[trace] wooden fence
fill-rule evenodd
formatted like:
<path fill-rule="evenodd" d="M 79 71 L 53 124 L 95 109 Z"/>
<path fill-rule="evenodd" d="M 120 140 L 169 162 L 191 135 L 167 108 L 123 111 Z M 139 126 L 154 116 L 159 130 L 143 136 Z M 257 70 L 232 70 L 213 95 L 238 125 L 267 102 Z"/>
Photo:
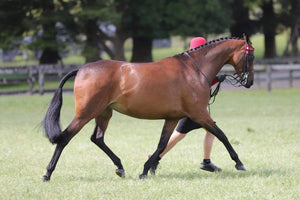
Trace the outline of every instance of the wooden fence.
<path fill-rule="evenodd" d="M 300 64 L 296 64 L 290 63 L 292 64 L 255 64 L 254 68 L 254 78 L 255 76 L 254 84 L 259 88 L 266 88 L 268 92 L 272 92 L 271 91 L 273 87 L 278 87 L 278 84 L 275 82 L 284 81 L 288 82 L 288 87 L 293 87 L 297 86 L 300 87 Z M 234 72 L 233 68 L 230 66 L 225 66 L 221 71 L 220 73 L 233 74 Z M 297 80 L 298 84 L 294 84 Z"/>
<path fill-rule="evenodd" d="M 45 90 L 44 86 L 46 81 L 53 80 L 60 80 L 61 77 L 72 70 L 76 69 L 80 66 L 74 65 L 39 65 L 37 66 L 15 67 L 0 68 L 0 88 L 2 84 L 3 85 L 28 82 L 28 90 L 25 92 L 32 94 L 36 92 L 35 87 L 34 87 L 37 82 L 38 84 L 38 93 L 40 94 L 44 94 Z M 18 93 L 18 91 L 14 92 L 0 92 L 0 94 L 3 94 Z M 53 78 L 48 78 L 51 77 Z"/>
<path fill-rule="evenodd" d="M 73 65 L 41 65 L 37 66 L 15 67 L 0 68 L 0 86 L 17 83 L 21 83 L 28 82 L 28 90 L 24 92 L 31 94 L 33 94 L 37 92 L 42 95 L 45 91 L 44 85 L 46 81 L 53 80 L 59 80 L 65 74 L 72 70 L 76 69 L 81 66 Z M 266 89 L 270 92 L 272 89 L 273 83 L 279 80 L 283 80 L 288 81 L 290 87 L 294 87 L 293 82 L 300 79 L 300 64 L 295 63 L 291 62 L 285 63 L 281 60 L 282 63 L 274 62 L 274 64 L 269 61 L 257 62 L 255 65 L 255 84 L 261 85 L 262 82 L 266 83 Z M 220 73 L 225 73 L 230 74 L 234 73 L 233 68 L 225 66 Z M 0 94 L 18 93 L 18 91 L 12 92 L 2 92 L 0 89 Z M 38 84 L 38 90 L 34 89 L 37 82 Z"/>

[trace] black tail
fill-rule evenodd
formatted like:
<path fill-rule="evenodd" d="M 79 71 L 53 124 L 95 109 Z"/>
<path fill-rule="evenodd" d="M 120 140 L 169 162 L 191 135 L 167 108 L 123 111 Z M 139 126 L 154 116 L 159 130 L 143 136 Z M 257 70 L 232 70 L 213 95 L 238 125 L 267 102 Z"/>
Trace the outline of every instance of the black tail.
<path fill-rule="evenodd" d="M 46 137 L 48 138 L 51 143 L 57 143 L 57 139 L 58 140 L 60 135 L 62 134 L 60 124 L 60 112 L 63 100 L 62 99 L 62 90 L 63 86 L 68 79 L 76 75 L 78 71 L 78 69 L 68 73 L 68 74 L 63 77 L 56 91 L 55 92 L 48 109 L 45 116 L 43 120 L 43 125 L 45 132 Z"/>

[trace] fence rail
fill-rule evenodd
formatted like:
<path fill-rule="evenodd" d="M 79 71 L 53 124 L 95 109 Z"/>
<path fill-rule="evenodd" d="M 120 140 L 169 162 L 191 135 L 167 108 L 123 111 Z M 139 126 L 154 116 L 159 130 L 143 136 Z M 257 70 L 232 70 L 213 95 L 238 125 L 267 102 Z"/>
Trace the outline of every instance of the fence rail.
<path fill-rule="evenodd" d="M 62 76 L 72 70 L 79 68 L 81 66 L 73 65 L 40 65 L 36 66 L 16 67 L 0 68 L 0 86 L 17 83 L 21 83 L 28 82 L 28 89 L 26 92 L 30 94 L 37 92 L 34 87 L 37 82 L 38 84 L 38 93 L 42 95 L 45 91 L 45 87 L 44 89 L 45 82 L 49 81 L 50 77 L 54 77 L 55 80 L 59 80 Z M 259 62 L 259 63 L 255 65 L 255 83 L 259 85 L 263 82 L 266 82 L 266 87 L 269 92 L 272 90 L 272 84 L 276 81 L 280 80 L 284 80 L 288 81 L 288 87 L 294 87 L 294 81 L 300 79 L 300 64 L 297 64 L 290 62 L 280 64 Z M 232 74 L 234 72 L 232 67 L 224 66 L 220 73 L 227 73 Z M 3 92 L 2 93 L 0 89 L 0 94 L 6 94 L 11 92 Z"/>
<path fill-rule="evenodd" d="M 16 83 L 22 83 L 27 82 L 28 84 L 28 88 L 30 88 L 26 91 L 31 94 L 35 93 L 35 91 L 34 87 L 35 83 L 38 83 L 38 90 L 39 94 L 43 94 L 45 90 L 44 87 L 45 83 L 50 78 L 46 79 L 46 78 L 50 76 L 50 75 L 56 77 L 53 79 L 58 80 L 65 74 L 71 71 L 72 70 L 76 69 L 80 66 L 74 65 L 39 65 L 37 66 L 15 67 L 0 68 L 0 86 L 3 85 L 11 84 Z M 0 94 L 7 94 L 7 92 L 0 92 Z"/>
<path fill-rule="evenodd" d="M 283 80 L 288 82 L 288 87 L 292 87 L 297 86 L 293 84 L 296 80 L 300 80 L 300 64 L 297 64 L 292 63 L 288 64 L 255 64 L 254 70 L 255 76 L 254 74 L 255 79 L 254 81 L 256 85 L 260 88 L 263 82 L 267 83 L 266 84 L 266 88 L 270 93 L 274 84 L 274 83 L 278 81 L 283 81 Z M 231 66 L 225 66 L 221 71 L 220 73 L 227 73 L 231 74 L 235 72 L 234 71 Z M 297 85 L 300 86 L 300 84 Z"/>

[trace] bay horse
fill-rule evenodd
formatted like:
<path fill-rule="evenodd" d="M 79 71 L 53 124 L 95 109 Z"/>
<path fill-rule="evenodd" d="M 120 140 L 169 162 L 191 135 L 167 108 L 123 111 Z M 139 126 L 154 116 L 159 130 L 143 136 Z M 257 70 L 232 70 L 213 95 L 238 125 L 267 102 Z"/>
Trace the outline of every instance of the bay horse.
<path fill-rule="evenodd" d="M 230 64 L 235 68 L 237 78 L 244 87 L 249 88 L 253 83 L 254 78 L 253 67 L 253 48 L 248 38 L 244 36 L 244 38 L 222 38 L 214 40 L 186 52 L 151 63 L 133 63 L 110 60 L 104 60 L 84 65 L 80 68 L 72 71 L 63 77 L 52 99 L 43 121 L 44 132 L 52 144 L 57 144 L 46 173 L 43 177 L 43 181 L 49 181 L 52 173 L 64 148 L 89 120 L 95 119 L 96 125 L 90 140 L 106 153 L 117 167 L 116 174 L 123 178 L 126 174 L 120 160 L 104 142 L 105 131 L 114 110 L 129 116 L 142 119 L 161 119 L 165 120 L 157 150 L 145 161 L 143 173 L 138 177 L 143 178 L 147 176 L 149 169 L 157 163 L 160 154 L 165 148 L 171 135 L 179 120 L 184 117 L 189 117 L 217 137 L 225 146 L 234 162 L 237 170 L 246 170 L 232 146 L 223 132 L 212 119 L 207 109 L 210 97 L 210 88 L 213 80 L 222 67 L 226 64 Z M 74 77 L 75 116 L 66 129 L 61 132 L 60 121 L 60 112 L 62 104 L 62 87 L 68 79 Z"/>

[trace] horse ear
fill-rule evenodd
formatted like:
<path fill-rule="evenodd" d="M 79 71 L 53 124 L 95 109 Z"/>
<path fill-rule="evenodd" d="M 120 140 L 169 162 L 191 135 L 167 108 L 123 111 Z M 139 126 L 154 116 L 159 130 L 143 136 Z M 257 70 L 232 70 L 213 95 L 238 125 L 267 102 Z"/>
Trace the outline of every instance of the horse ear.
<path fill-rule="evenodd" d="M 249 38 L 244 32 L 243 35 L 243 39 L 244 39 L 246 44 L 248 45 L 252 45 L 252 43 Z"/>

